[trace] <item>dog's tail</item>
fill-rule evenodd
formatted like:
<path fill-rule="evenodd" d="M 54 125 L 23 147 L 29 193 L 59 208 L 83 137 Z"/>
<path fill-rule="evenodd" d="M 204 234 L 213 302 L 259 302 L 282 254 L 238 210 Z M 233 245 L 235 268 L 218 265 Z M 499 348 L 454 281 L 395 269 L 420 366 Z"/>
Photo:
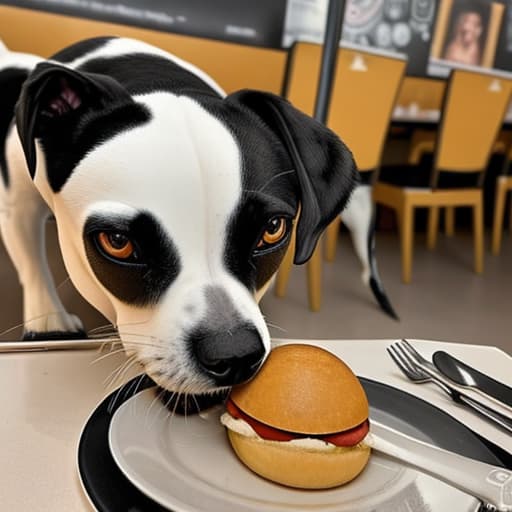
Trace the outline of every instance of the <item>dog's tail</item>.
<path fill-rule="evenodd" d="M 378 272 L 375 250 L 375 213 L 372 200 L 372 193 L 371 186 L 367 185 L 359 185 L 354 191 L 350 201 L 342 212 L 341 217 L 344 223 L 350 231 L 354 246 L 356 252 L 363 268 L 362 279 L 365 285 L 369 286 L 374 296 L 382 310 L 391 317 L 397 320 L 399 319 L 387 295 Z"/>

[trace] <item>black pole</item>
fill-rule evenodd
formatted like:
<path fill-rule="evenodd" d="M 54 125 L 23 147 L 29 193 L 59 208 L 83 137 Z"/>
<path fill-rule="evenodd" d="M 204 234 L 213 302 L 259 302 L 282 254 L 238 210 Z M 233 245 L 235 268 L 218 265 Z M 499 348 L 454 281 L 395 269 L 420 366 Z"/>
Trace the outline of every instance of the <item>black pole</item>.
<path fill-rule="evenodd" d="M 342 23 L 344 15 L 345 0 L 329 0 L 323 49 L 316 101 L 315 106 L 314 117 L 320 122 L 325 124 L 327 117 L 331 97 L 334 75 L 336 67 L 338 51 L 342 30 Z"/>

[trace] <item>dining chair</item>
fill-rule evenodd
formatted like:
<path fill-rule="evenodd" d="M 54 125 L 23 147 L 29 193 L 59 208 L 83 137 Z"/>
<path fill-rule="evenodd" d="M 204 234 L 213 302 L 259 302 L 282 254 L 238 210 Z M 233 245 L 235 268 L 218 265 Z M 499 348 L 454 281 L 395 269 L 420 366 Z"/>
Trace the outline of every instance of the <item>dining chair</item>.
<path fill-rule="evenodd" d="M 432 162 L 428 167 L 403 166 L 399 168 L 383 168 L 374 187 L 374 198 L 376 202 L 396 210 L 399 221 L 401 242 L 402 282 L 407 283 L 411 282 L 414 230 L 414 215 L 416 208 L 424 207 L 429 209 L 427 232 L 427 246 L 432 249 L 436 244 L 439 209 L 462 206 L 471 207 L 473 212 L 474 248 L 474 269 L 477 274 L 483 271 L 484 236 L 483 231 L 483 197 L 482 186 L 487 165 L 507 109 L 512 87 L 512 82 L 500 75 L 484 71 L 457 69 L 451 72 L 447 87 Z"/>
<path fill-rule="evenodd" d="M 512 175 L 510 175 L 510 168 L 512 160 L 512 147 L 510 147 L 506 159 L 502 175 L 497 177 L 495 191 L 494 216 L 493 223 L 491 248 L 492 254 L 497 255 L 500 253 L 502 240 L 503 225 L 506 201 L 508 192 L 512 192 Z M 510 210 L 509 229 L 512 229 L 512 202 L 511 200 Z"/>
<path fill-rule="evenodd" d="M 436 130 L 431 125 L 430 129 L 425 129 L 419 128 L 414 130 L 410 138 L 409 150 L 407 161 L 409 165 L 419 165 L 423 157 L 427 154 L 431 154 L 434 152 L 437 138 Z M 512 139 L 510 131 L 508 128 L 501 131 L 492 148 L 492 154 L 501 156 L 505 159 L 511 159 L 512 155 L 507 156 L 507 150 L 511 147 Z M 444 207 L 444 234 L 448 237 L 453 237 L 455 233 L 455 207 L 451 206 Z M 500 182 L 501 189 L 506 181 L 503 177 Z M 498 182 L 497 184 L 496 198 L 498 196 Z"/>
<path fill-rule="evenodd" d="M 344 46 L 339 49 L 327 124 L 345 142 L 352 152 L 361 176 L 361 184 L 356 189 L 341 218 L 350 231 L 356 252 L 363 268 L 363 281 L 370 287 L 383 309 L 391 315 L 395 314 L 382 286 L 377 270 L 374 253 L 374 208 L 371 191 L 371 174 L 379 166 L 392 112 L 406 65 L 405 58 L 359 49 L 355 47 Z M 284 94 L 296 107 L 309 114 L 313 115 L 321 58 L 321 45 L 304 42 L 294 44 L 290 53 Z M 320 242 L 307 265 L 309 308 L 317 312 L 321 305 L 321 281 L 322 263 Z M 290 250 L 276 278 L 275 292 L 277 296 L 284 297 L 293 258 Z M 326 229 L 326 247 L 328 259 L 334 259 L 340 217 Z"/>

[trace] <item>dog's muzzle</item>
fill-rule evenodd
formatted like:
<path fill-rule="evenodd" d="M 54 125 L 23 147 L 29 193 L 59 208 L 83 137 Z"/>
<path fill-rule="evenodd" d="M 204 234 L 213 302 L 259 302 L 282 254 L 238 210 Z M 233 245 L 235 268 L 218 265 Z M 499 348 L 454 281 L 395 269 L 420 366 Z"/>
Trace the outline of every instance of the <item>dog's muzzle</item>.
<path fill-rule="evenodd" d="M 190 339 L 193 356 L 201 371 L 214 381 L 217 386 L 231 386 L 247 381 L 256 373 L 263 361 L 266 353 L 261 337 L 255 328 L 251 326 L 243 325 L 221 333 L 213 332 L 203 329 L 196 331 Z"/>

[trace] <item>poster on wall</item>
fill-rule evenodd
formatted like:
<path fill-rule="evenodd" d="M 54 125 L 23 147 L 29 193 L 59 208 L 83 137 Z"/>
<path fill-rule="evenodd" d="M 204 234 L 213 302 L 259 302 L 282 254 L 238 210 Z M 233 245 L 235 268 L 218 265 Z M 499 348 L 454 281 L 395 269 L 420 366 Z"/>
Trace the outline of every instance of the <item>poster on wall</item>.
<path fill-rule="evenodd" d="M 277 48 L 281 47 L 286 4 L 286 0 L 260 0 L 256 2 L 248 0 L 76 0 L 0 0 L 0 4 L 36 9 L 50 12 L 125 24 L 182 34 L 264 47 Z"/>
<path fill-rule="evenodd" d="M 441 0 L 439 7 L 435 33 L 429 63 L 429 74 L 436 76 L 446 77 L 454 66 L 464 66 L 490 68 L 494 66 L 499 37 L 505 9 L 504 4 L 498 1 L 480 0 Z"/>
<path fill-rule="evenodd" d="M 408 58 L 408 66 L 407 73 L 411 75 L 425 75 L 427 68 L 437 5 L 437 0 L 346 0 L 344 21 L 342 32 L 342 41 L 395 53 L 405 54 Z M 288 47 L 298 40 L 305 40 L 322 44 L 324 34 L 328 3 L 328 0 L 289 0 L 284 29 L 283 46 Z"/>

